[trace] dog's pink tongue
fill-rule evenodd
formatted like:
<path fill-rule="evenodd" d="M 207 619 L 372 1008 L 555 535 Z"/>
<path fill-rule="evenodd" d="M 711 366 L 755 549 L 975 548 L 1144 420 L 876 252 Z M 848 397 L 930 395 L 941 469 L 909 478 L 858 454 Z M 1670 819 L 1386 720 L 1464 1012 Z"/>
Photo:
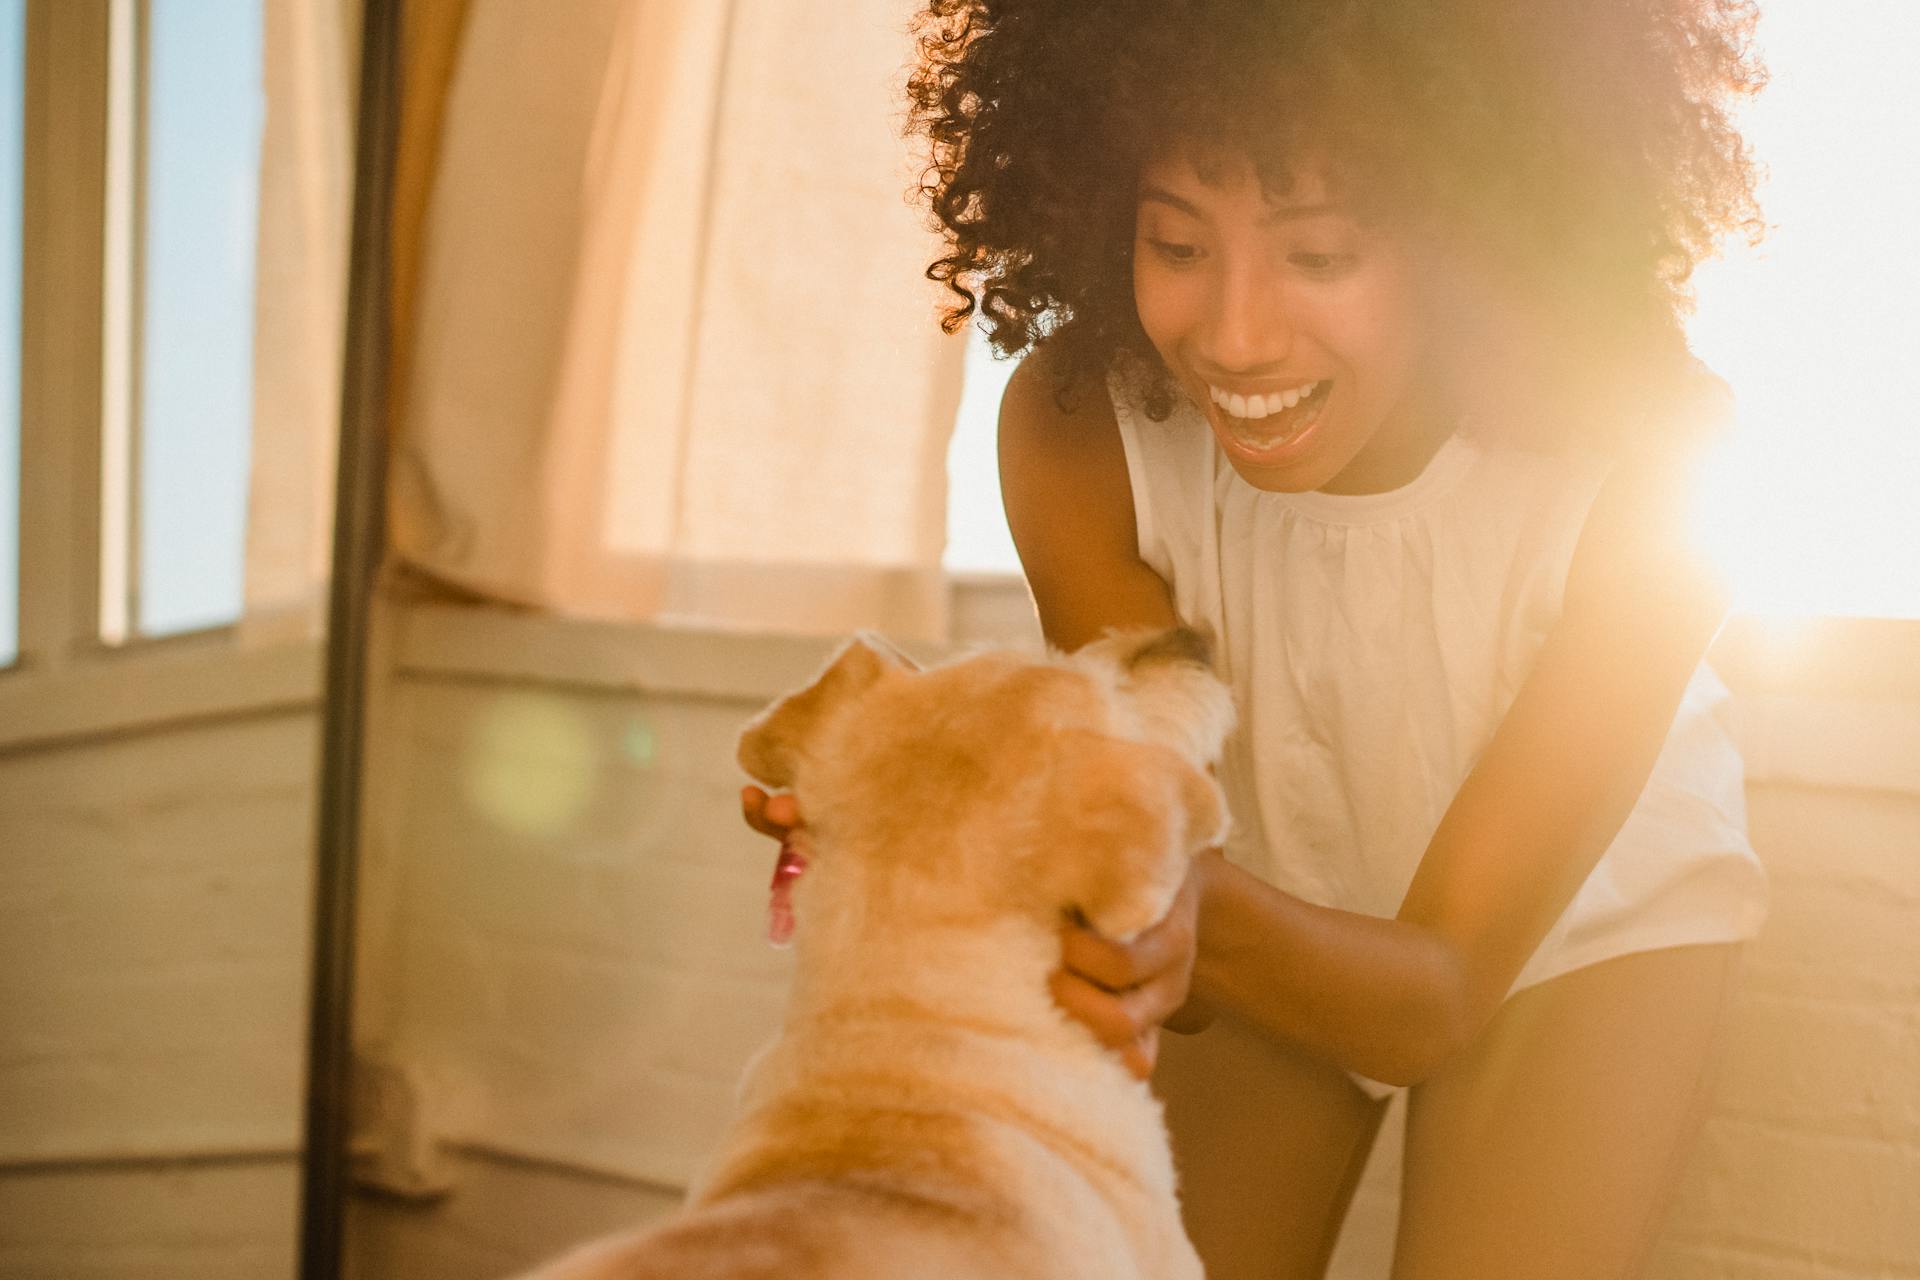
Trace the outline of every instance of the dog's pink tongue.
<path fill-rule="evenodd" d="M 806 867 L 806 860 L 788 839 L 781 844 L 771 882 L 768 915 L 768 939 L 776 948 L 790 945 L 794 929 L 794 917 L 792 907 L 792 889 L 794 883 Z"/>

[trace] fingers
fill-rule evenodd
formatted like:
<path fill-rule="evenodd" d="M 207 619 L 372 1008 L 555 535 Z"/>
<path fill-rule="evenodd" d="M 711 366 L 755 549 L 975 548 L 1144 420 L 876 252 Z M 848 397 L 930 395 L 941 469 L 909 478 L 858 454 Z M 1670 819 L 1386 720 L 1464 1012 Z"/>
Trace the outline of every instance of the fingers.
<path fill-rule="evenodd" d="M 1127 947 L 1137 968 L 1147 974 L 1156 974 L 1172 969 L 1184 970 L 1190 966 L 1194 943 L 1193 932 L 1187 921 L 1176 916 L 1171 916 L 1140 934 Z"/>
<path fill-rule="evenodd" d="M 769 822 L 787 830 L 802 825 L 796 798 L 791 793 L 780 793 L 769 797 L 764 811 Z"/>
<path fill-rule="evenodd" d="M 768 797 L 766 792 L 756 786 L 747 786 L 742 788 L 741 799 L 743 817 L 753 830 L 777 839 L 784 838 L 784 833 L 770 824 L 765 813 Z"/>
<path fill-rule="evenodd" d="M 1114 1049 L 1123 1049 L 1138 1038 L 1141 1028 L 1134 1023 L 1120 999 L 1070 972 L 1056 971 L 1049 982 L 1055 1001 L 1066 1013 L 1089 1028 L 1102 1045 Z"/>
<path fill-rule="evenodd" d="M 1192 1035 L 1208 1029 L 1213 1023 L 1216 1015 L 1213 1007 L 1203 1000 L 1190 995 L 1185 1004 L 1168 1016 L 1162 1024 L 1165 1029 L 1183 1035 Z"/>
<path fill-rule="evenodd" d="M 1193 942 L 1191 926 L 1181 919 L 1172 917 L 1146 930 L 1129 943 L 1119 943 L 1081 926 L 1069 926 L 1062 931 L 1062 965 L 1111 992 L 1120 992 L 1152 980 L 1171 970 L 1184 972 L 1190 967 Z"/>
<path fill-rule="evenodd" d="M 1109 992 L 1120 992 L 1137 985 L 1150 975 L 1137 964 L 1132 950 L 1083 927 L 1070 926 L 1062 932 L 1062 966 Z"/>
<path fill-rule="evenodd" d="M 800 822 L 797 804 L 791 794 L 783 793 L 770 796 L 760 787 L 749 785 L 742 788 L 741 799 L 743 816 L 752 829 L 776 839 L 784 840 Z"/>
<path fill-rule="evenodd" d="M 1088 1027 L 1102 1045 L 1118 1053 L 1125 1067 L 1138 1078 L 1147 1079 L 1157 1058 L 1159 1025 L 1187 1005 L 1193 943 L 1191 921 L 1176 915 L 1123 945 L 1076 923 L 1062 929 L 1062 968 L 1051 975 L 1053 997 L 1064 1011 Z"/>
<path fill-rule="evenodd" d="M 1053 973 L 1050 984 L 1054 1000 L 1067 1014 L 1089 1028 L 1101 1045 L 1118 1053 L 1130 1071 L 1143 1079 L 1150 1073 L 1157 1054 L 1159 1023 L 1179 1001 L 1166 990 L 1167 983 L 1147 984 L 1122 993 L 1114 994 L 1075 974 L 1064 970 Z"/>
<path fill-rule="evenodd" d="M 1122 1064 L 1134 1078 L 1144 1081 L 1150 1079 L 1156 1062 L 1160 1040 L 1158 1029 L 1150 1027 L 1116 1050 Z"/>
<path fill-rule="evenodd" d="M 1159 1039 L 1157 1032 L 1151 1029 L 1145 1032 L 1122 1052 L 1122 1062 L 1134 1077 L 1143 1081 L 1150 1078 L 1157 1058 Z"/>

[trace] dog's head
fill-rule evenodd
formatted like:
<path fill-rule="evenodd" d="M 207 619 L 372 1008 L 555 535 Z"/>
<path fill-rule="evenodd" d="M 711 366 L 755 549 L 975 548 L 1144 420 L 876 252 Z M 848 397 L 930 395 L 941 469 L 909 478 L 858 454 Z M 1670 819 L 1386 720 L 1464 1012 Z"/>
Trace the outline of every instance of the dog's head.
<path fill-rule="evenodd" d="M 859 876 L 865 900 L 902 924 L 929 917 L 955 923 L 1022 913 L 1049 927 L 1074 910 L 1108 936 L 1128 937 L 1160 918 L 1183 881 L 1191 855 L 1224 839 L 1228 819 L 1221 791 L 1208 772 L 1233 721 L 1229 694 L 1208 668 L 1204 643 L 1190 631 L 1115 632 L 1069 656 L 1036 657 L 995 650 L 922 671 L 882 643 L 860 636 L 844 646 L 814 683 L 774 704 L 743 731 L 738 756 L 747 773 L 767 786 L 794 790 L 819 864 L 808 878 Z"/>

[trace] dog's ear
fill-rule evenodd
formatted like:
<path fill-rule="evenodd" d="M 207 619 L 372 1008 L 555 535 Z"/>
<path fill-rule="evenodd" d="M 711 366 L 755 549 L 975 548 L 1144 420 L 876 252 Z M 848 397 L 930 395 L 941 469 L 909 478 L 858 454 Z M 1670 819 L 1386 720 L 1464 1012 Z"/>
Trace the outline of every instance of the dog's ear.
<path fill-rule="evenodd" d="M 757 782 L 776 789 L 792 787 L 797 761 L 811 735 L 827 714 L 866 690 L 888 671 L 918 669 L 884 641 L 868 633 L 860 633 L 843 645 L 816 679 L 804 689 L 780 699 L 748 724 L 740 736 L 737 754 L 739 765 Z"/>
<path fill-rule="evenodd" d="M 1047 876 L 1063 907 L 1077 908 L 1096 932 L 1126 940 L 1164 917 L 1184 881 L 1193 855 L 1224 842 L 1229 822 L 1219 784 L 1170 748 L 1152 744 L 1065 734 L 1047 805 L 1048 822 L 1059 836 L 1039 853 L 1055 874 Z"/>

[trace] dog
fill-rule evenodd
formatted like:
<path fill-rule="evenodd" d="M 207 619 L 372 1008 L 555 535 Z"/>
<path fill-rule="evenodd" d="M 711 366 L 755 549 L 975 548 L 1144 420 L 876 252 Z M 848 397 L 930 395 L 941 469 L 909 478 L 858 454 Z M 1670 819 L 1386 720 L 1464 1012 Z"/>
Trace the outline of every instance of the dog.
<path fill-rule="evenodd" d="M 855 637 L 810 686 L 777 702 L 744 729 L 738 760 L 758 783 L 794 792 L 804 819 L 805 873 L 794 886 L 795 978 L 782 1032 L 747 1071 L 736 1119 L 680 1216 L 650 1229 L 585 1245 L 533 1274 L 532 1280 L 1197 1280 L 1204 1271 L 1182 1228 L 1172 1161 L 1158 1100 L 1052 999 L 1047 980 L 1060 963 L 1059 926 L 1073 912 L 1107 937 L 1127 938 L 1163 918 L 1182 884 L 1192 855 L 1225 839 L 1226 803 L 1211 773 L 1234 714 L 1193 632 L 1114 632 L 1069 656 L 986 652 L 922 670 L 874 638 Z"/>

